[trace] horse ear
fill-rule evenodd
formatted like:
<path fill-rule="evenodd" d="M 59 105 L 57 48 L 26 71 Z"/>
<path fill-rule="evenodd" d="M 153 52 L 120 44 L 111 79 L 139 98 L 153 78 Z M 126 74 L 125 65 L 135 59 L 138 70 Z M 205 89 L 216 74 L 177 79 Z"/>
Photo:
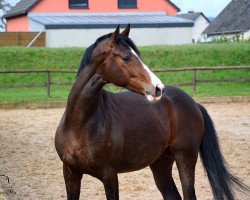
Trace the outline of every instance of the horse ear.
<path fill-rule="evenodd" d="M 116 29 L 112 34 L 110 37 L 110 40 L 115 43 L 116 43 L 117 40 L 120 33 L 120 25 L 118 25 Z"/>
<path fill-rule="evenodd" d="M 130 29 L 130 22 L 121 34 L 122 35 L 129 37 Z"/>

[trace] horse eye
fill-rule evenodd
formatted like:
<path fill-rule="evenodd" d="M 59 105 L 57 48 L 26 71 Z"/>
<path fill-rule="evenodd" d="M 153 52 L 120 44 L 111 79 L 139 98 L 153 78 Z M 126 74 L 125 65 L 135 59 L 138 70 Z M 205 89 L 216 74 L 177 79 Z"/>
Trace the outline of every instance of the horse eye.
<path fill-rule="evenodd" d="M 126 56 L 122 58 L 124 62 L 129 62 L 131 60 L 130 57 L 131 56 Z"/>

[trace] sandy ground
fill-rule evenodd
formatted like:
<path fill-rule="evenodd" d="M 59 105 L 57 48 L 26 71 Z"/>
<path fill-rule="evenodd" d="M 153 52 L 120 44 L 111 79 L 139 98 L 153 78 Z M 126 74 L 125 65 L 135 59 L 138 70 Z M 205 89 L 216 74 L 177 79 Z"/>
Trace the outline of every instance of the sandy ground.
<path fill-rule="evenodd" d="M 5 175 L 9 177 L 9 182 L 2 176 L 0 176 L 0 199 L 51 199 L 55 200 L 60 199 L 66 199 L 63 176 L 62 175 L 62 164 L 57 155 L 54 146 L 54 136 L 56 128 L 64 110 L 60 109 L 37 110 L 0 110 L 0 175 Z M 207 104 L 205 105 L 213 119 L 217 128 L 223 153 L 231 168 L 232 172 L 236 175 L 248 185 L 250 184 L 250 103 L 231 103 L 227 104 Z M 139 171 L 119 175 L 120 191 L 120 199 L 127 200 L 135 199 L 136 200 L 160 200 L 162 198 L 154 183 L 152 175 L 148 167 Z M 98 200 L 105 199 L 103 187 L 101 182 L 88 175 L 84 175 L 82 183 L 81 194 L 81 199 Z M 199 160 L 196 170 L 196 191 L 198 199 L 206 200 L 213 199 L 207 178 Z M 180 184 L 177 171 L 176 166 L 173 173 L 179 190 L 181 191 Z M 237 194 L 237 199 L 242 200 L 250 199 L 250 194 L 244 196 Z"/>

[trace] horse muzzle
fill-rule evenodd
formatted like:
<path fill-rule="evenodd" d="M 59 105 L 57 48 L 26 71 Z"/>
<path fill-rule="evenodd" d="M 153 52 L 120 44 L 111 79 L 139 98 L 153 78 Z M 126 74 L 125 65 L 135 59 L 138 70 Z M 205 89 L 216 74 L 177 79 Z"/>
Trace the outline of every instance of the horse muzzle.
<path fill-rule="evenodd" d="M 155 87 L 150 87 L 153 89 L 147 90 L 146 89 L 146 93 L 145 95 L 147 99 L 151 102 L 158 101 L 163 97 L 163 94 L 165 87 L 162 83 L 157 84 Z"/>

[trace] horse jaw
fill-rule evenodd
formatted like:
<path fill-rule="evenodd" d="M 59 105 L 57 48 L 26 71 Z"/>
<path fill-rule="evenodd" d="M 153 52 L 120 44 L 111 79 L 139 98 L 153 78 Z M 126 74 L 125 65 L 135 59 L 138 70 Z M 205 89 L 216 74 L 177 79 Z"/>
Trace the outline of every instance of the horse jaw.
<path fill-rule="evenodd" d="M 151 95 L 148 95 L 147 93 L 146 97 L 149 102 L 154 102 L 158 101 L 163 97 L 155 97 Z"/>

